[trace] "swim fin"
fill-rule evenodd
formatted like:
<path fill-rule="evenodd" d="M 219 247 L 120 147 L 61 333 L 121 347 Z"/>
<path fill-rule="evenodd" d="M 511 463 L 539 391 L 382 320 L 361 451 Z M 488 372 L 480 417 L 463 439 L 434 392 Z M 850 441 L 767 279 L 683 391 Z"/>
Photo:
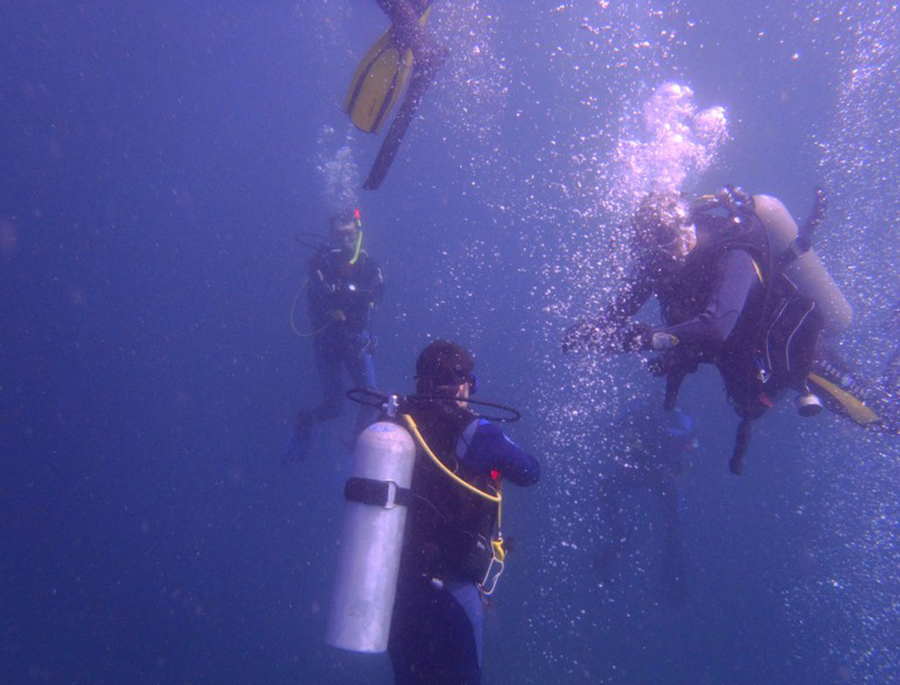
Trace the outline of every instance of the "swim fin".
<path fill-rule="evenodd" d="M 407 94 L 384 139 L 368 176 L 363 185 L 363 189 L 372 190 L 378 189 L 386 176 L 404 138 L 409 125 L 423 97 L 446 58 L 446 50 L 437 50 L 432 54 L 431 59 L 421 62 L 412 78 Z"/>
<path fill-rule="evenodd" d="M 378 133 L 391 112 L 404 89 L 413 66 L 413 51 L 401 38 L 400 31 L 393 24 L 376 42 L 368 51 L 357 68 L 345 98 L 344 109 L 355 126 L 365 133 Z M 419 19 L 421 26 L 425 23 L 430 12 L 430 4 Z"/>

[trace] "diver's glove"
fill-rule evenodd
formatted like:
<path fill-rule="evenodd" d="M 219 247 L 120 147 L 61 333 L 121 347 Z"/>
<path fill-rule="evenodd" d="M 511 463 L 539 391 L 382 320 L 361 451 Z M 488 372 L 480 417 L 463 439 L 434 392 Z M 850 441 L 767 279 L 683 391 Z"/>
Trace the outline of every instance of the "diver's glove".
<path fill-rule="evenodd" d="M 674 348 L 679 342 L 677 337 L 663 331 L 654 331 L 652 327 L 646 324 L 634 322 L 623 330 L 623 338 L 622 349 L 627 352 L 642 351 L 662 351 Z"/>

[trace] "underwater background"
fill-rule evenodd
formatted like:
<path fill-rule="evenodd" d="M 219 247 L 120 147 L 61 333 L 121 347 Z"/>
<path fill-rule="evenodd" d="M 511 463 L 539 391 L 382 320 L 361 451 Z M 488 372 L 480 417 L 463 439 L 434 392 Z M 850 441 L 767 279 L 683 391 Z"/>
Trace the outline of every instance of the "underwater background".
<path fill-rule="evenodd" d="M 679 483 L 687 598 L 675 607 L 658 597 L 660 526 L 653 500 L 638 491 L 626 499 L 635 541 L 610 584 L 599 583 L 591 564 L 605 531 L 595 503 L 611 453 L 606 427 L 637 397 L 662 397 L 662 387 L 633 356 L 601 360 L 561 355 L 560 335 L 577 317 L 604 302 L 629 261 L 618 232 L 660 158 L 648 136 L 645 106 L 665 82 L 690 87 L 698 112 L 721 106 L 728 127 L 675 160 L 691 197 L 729 183 L 781 198 L 799 222 L 810 211 L 813 185 L 828 187 L 831 205 L 815 246 L 857 315 L 841 351 L 874 378 L 900 337 L 884 323 L 899 299 L 900 13 L 894 3 L 817 1 L 438 0 L 428 26 L 452 50 L 379 192 L 355 191 L 380 142 L 351 128 L 341 108 L 344 91 L 361 55 L 388 25 L 375 3 L 352 0 L 244 2 L 3 2 L 0 49 L 0 683 L 391 683 L 387 656 L 349 654 L 324 646 L 323 636 L 338 540 L 352 411 L 315 432 L 312 453 L 303 463 L 282 464 L 298 409 L 319 399 L 310 339 L 295 336 L 289 316 L 310 256 L 297 234 L 323 231 L 340 204 L 359 203 L 367 249 L 384 267 L 388 295 L 374 314 L 380 388 L 408 393 L 417 352 L 436 336 L 458 340 L 476 353 L 481 398 L 514 404 L 525 416 L 509 433 L 541 459 L 545 476 L 535 489 L 509 492 L 504 520 L 517 545 L 485 623 L 485 683 L 883 683 L 900 681 L 900 443 L 825 416 L 800 420 L 789 397 L 758 423 L 744 476 L 727 470 L 736 421 L 715 371 L 706 369 L 686 381 L 679 402 L 697 418 L 700 447 Z"/>

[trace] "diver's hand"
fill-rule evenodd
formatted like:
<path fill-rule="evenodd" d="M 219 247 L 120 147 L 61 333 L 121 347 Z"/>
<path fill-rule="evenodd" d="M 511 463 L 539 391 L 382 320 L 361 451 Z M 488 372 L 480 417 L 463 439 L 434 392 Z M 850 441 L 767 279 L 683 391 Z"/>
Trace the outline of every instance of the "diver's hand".
<path fill-rule="evenodd" d="M 586 318 L 582 318 L 566 330 L 562 340 L 562 351 L 565 353 L 581 351 L 589 351 L 596 350 L 605 336 L 602 330 L 593 322 Z"/>
<path fill-rule="evenodd" d="M 623 350 L 627 352 L 642 351 L 662 351 L 674 348 L 679 342 L 677 337 L 663 331 L 654 331 L 650 325 L 635 322 L 625 329 L 623 337 Z"/>

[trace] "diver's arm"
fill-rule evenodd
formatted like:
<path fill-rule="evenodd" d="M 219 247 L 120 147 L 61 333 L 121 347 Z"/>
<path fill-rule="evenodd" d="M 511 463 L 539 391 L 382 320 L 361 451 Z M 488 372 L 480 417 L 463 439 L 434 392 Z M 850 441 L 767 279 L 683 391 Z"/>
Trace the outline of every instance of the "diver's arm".
<path fill-rule="evenodd" d="M 753 289 L 761 287 L 760 280 L 752 259 L 748 253 L 742 250 L 729 250 L 718 264 L 718 272 L 712 296 L 704 310 L 698 317 L 679 324 L 659 329 L 655 332 L 673 336 L 677 341 L 696 342 L 706 341 L 723 342 L 730 336 L 740 316 Z"/>
<path fill-rule="evenodd" d="M 316 325 L 320 325 L 330 319 L 334 318 L 334 312 L 340 308 L 338 300 L 337 285 L 334 278 L 333 268 L 327 257 L 327 253 L 319 253 L 310 260 L 308 295 L 308 316 Z"/>
<path fill-rule="evenodd" d="M 476 419 L 465 432 L 461 438 L 457 451 L 458 456 L 463 459 L 476 471 L 487 474 L 495 470 L 505 479 L 518 486 L 531 486 L 540 480 L 540 465 L 536 458 L 523 450 L 505 435 L 499 427 L 483 419 Z"/>
<path fill-rule="evenodd" d="M 652 273 L 648 268 L 639 265 L 620 288 L 609 305 L 595 318 L 584 317 L 568 329 L 564 335 L 562 344 L 563 352 L 568 352 L 582 349 L 594 352 L 611 352 L 621 350 L 623 346 L 621 330 L 631 316 L 638 312 L 653 294 L 655 285 Z"/>
<path fill-rule="evenodd" d="M 609 327 L 620 328 L 643 307 L 653 294 L 655 286 L 655 280 L 650 269 L 645 267 L 638 267 L 616 294 L 608 308 L 602 313 L 600 319 Z"/>
<path fill-rule="evenodd" d="M 321 309 L 325 300 L 329 298 L 330 292 L 326 278 L 327 271 L 324 259 L 321 254 L 315 254 L 309 264 L 308 289 L 308 299 L 310 312 Z"/>

